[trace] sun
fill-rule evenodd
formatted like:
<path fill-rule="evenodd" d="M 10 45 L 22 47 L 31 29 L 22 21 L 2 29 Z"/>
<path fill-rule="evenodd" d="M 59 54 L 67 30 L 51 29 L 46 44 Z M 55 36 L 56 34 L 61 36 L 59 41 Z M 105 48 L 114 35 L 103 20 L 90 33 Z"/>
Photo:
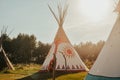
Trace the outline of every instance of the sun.
<path fill-rule="evenodd" d="M 110 1 L 108 0 L 80 0 L 80 6 L 79 4 L 80 13 L 85 17 L 88 19 L 90 19 L 92 21 L 99 21 L 103 19 L 104 17 L 105 16 L 106 16 L 110 6 Z"/>

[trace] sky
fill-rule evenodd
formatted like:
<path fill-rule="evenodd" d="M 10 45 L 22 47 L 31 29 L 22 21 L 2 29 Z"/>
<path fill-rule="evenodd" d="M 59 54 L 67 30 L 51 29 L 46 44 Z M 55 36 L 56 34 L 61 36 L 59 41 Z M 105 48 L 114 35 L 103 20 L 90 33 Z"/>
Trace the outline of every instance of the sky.
<path fill-rule="evenodd" d="M 0 0 L 0 31 L 3 27 L 4 26 L 8 26 L 8 33 L 12 30 L 13 30 L 11 34 L 10 33 L 10 37 L 18 37 L 16 36 L 20 33 L 23 33 L 31 35 L 33 34 L 35 35 L 37 40 L 46 43 L 52 43 L 53 41 L 58 28 L 58 25 L 50 11 L 48 7 L 48 3 L 51 6 L 55 13 L 57 13 L 57 4 L 60 3 L 63 5 L 67 4 L 69 5 L 68 10 L 68 11 L 63 27 L 68 37 L 72 44 L 76 44 L 78 43 L 90 41 L 93 42 L 97 42 L 101 40 L 105 40 L 106 41 L 112 29 L 116 19 L 117 15 L 118 14 L 114 12 L 115 7 L 118 0 Z"/>

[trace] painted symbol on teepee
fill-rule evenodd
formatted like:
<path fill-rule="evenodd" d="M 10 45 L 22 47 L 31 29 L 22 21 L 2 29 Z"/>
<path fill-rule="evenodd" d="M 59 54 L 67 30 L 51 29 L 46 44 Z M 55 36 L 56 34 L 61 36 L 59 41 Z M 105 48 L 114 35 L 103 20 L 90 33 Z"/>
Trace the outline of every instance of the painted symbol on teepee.
<path fill-rule="evenodd" d="M 72 57 L 73 55 L 73 51 L 71 47 L 68 47 L 64 48 L 64 54 L 67 56 Z"/>
<path fill-rule="evenodd" d="M 66 50 L 69 55 L 73 54 L 71 53 L 73 52 L 69 49 Z"/>

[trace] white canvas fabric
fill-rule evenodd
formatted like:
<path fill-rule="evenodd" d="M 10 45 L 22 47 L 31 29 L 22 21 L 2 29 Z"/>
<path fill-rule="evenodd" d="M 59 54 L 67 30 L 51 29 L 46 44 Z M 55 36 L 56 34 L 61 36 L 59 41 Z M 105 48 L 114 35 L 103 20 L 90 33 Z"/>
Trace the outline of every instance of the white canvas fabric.
<path fill-rule="evenodd" d="M 120 41 L 119 43 L 120 39 L 120 16 L 119 16 L 116 22 L 110 35 L 103 48 L 101 52 L 100 53 L 100 54 L 97 59 L 89 73 L 95 75 L 105 76 L 110 77 L 120 77 L 120 61 L 119 63 L 120 59 Z"/>
<path fill-rule="evenodd" d="M 77 53 L 71 45 L 67 43 L 61 43 L 58 48 L 56 55 L 57 60 L 56 63 L 56 70 L 65 70 L 66 69 L 65 66 L 65 60 L 63 56 L 64 55 L 65 55 L 67 62 L 67 70 L 72 70 L 70 71 L 75 70 L 88 71 L 87 67 L 86 67 L 82 61 Z M 52 60 L 53 56 L 53 54 L 51 54 L 55 51 L 53 51 L 55 47 L 54 48 L 54 43 L 50 51 L 50 52 L 46 58 L 45 62 L 44 63 L 42 68 L 45 69 L 47 69 L 51 60 Z"/>
<path fill-rule="evenodd" d="M 60 71 L 64 71 L 62 70 L 67 71 L 67 70 L 70 71 L 88 71 L 88 69 L 85 65 L 80 58 L 78 54 L 72 46 L 63 29 L 63 27 L 62 27 L 66 16 L 67 10 L 67 6 L 64 7 L 64 9 L 60 6 L 62 5 L 58 5 L 58 18 L 55 14 L 49 5 L 48 6 L 50 10 L 57 22 L 59 26 L 58 30 L 53 43 L 51 48 L 42 66 L 42 70 L 47 70 L 52 66 L 50 66 L 53 61 L 56 65 L 56 68 L 55 69 Z M 57 62 L 54 62 L 55 61 Z M 52 67 L 53 69 L 53 66 Z"/>
<path fill-rule="evenodd" d="M 118 17 L 114 25 L 110 35 L 109 36 L 109 37 L 104 46 L 97 59 L 90 71 L 89 74 L 100 76 L 111 77 L 120 77 L 120 61 L 119 63 L 120 59 L 120 14 L 118 16 Z M 116 11 L 119 11 L 117 12 L 120 13 L 120 0 L 117 6 Z"/>
<path fill-rule="evenodd" d="M 80 58 L 78 54 L 72 46 L 64 32 L 62 26 L 60 29 L 59 27 L 57 34 L 50 50 L 42 66 L 42 70 L 47 70 L 49 66 L 50 62 L 53 58 L 53 56 L 56 46 L 55 47 L 56 43 L 55 45 L 56 42 L 58 46 L 57 45 L 56 58 L 56 70 L 60 71 L 61 70 L 66 70 L 67 67 L 67 70 L 72 71 L 76 70 L 81 71 L 88 71 L 88 69 L 85 65 Z M 66 57 L 66 64 L 68 65 L 65 65 L 65 59 Z M 65 55 L 65 58 L 64 57 Z"/>

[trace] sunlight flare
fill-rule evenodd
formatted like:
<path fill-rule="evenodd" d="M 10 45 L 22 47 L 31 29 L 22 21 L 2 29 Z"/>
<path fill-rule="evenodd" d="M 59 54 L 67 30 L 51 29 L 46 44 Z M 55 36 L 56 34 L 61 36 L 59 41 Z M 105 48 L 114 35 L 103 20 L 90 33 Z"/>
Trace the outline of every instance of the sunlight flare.
<path fill-rule="evenodd" d="M 106 16 L 110 7 L 110 1 L 108 0 L 80 0 L 80 6 L 79 6 L 81 14 L 86 17 L 86 18 L 91 20 L 92 21 L 99 21 L 103 19 L 104 17 L 105 16 Z"/>

